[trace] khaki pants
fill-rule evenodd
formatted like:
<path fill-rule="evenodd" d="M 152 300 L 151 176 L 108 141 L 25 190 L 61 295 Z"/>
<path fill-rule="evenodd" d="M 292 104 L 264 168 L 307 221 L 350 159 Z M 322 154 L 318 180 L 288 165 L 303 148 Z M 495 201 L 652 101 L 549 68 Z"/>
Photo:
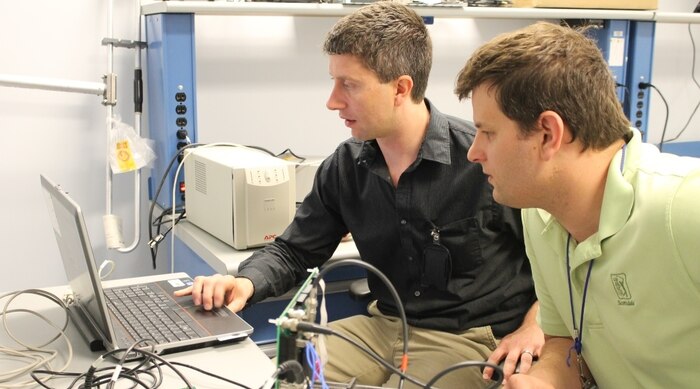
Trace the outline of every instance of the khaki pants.
<path fill-rule="evenodd" d="M 468 361 L 485 361 L 498 343 L 489 326 L 474 328 L 462 333 L 451 333 L 408 326 L 409 345 L 408 349 L 409 361 L 407 374 L 425 383 L 445 368 L 459 362 Z M 383 315 L 376 307 L 376 302 L 372 302 L 368 309 L 371 317 L 355 316 L 330 323 L 330 327 L 349 336 L 373 351 L 387 361 L 393 361 L 393 366 L 400 366 L 403 351 L 402 328 L 400 320 L 395 317 Z M 327 336 L 328 363 L 324 368 L 324 375 L 328 382 L 348 382 L 355 376 L 358 384 L 396 388 L 398 384 L 399 378 L 355 346 L 336 336 Z M 465 367 L 451 372 L 442 377 L 434 386 L 443 389 L 482 388 L 490 383 L 482 379 L 482 373 L 480 367 Z M 404 379 L 404 388 L 415 388 L 419 387 Z"/>

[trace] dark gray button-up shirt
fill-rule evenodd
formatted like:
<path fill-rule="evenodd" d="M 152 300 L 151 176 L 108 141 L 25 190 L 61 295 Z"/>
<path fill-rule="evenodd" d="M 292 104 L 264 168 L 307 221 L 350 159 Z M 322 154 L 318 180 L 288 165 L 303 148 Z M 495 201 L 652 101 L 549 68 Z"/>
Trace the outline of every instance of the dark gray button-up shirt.
<path fill-rule="evenodd" d="M 307 269 L 323 265 L 331 256 L 344 235 L 351 232 L 361 258 L 378 268 L 389 278 L 401 297 L 410 325 L 455 332 L 489 324 L 496 336 L 504 336 L 517 328 L 535 299 L 530 267 L 524 251 L 520 211 L 499 205 L 493 200 L 491 188 L 479 165 L 467 161 L 467 152 L 474 138 L 475 131 L 471 123 L 441 113 L 426 100 L 431 113 L 428 131 L 415 162 L 402 174 L 396 188 L 392 185 L 387 166 L 376 141 L 363 142 L 352 139 L 343 142 L 320 166 L 311 192 L 300 206 L 292 223 L 275 242 L 258 251 L 240 265 L 238 275 L 251 279 L 256 287 L 251 303 L 273 295 L 281 295 L 308 276 Z M 439 230 L 440 244 L 449 250 L 451 259 L 445 285 L 432 285 L 423 277 L 426 267 L 436 263 L 425 251 L 434 241 L 430 233 Z M 387 314 L 397 314 L 395 304 L 388 290 L 376 276 L 368 274 L 369 285 L 381 311 Z"/>

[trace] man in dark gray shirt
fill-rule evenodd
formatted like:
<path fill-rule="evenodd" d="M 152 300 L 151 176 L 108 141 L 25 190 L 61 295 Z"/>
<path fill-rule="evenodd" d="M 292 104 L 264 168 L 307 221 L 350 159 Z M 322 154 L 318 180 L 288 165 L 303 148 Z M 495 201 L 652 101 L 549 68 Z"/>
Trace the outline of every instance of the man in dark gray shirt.
<path fill-rule="evenodd" d="M 384 0 L 362 8 L 340 20 L 331 30 L 323 47 L 329 58 L 329 70 L 334 85 L 326 107 L 338 112 L 353 135 L 321 164 L 312 188 L 289 227 L 275 242 L 258 251 L 239 266 L 238 276 L 197 277 L 192 288 L 184 289 L 181 294 L 191 293 L 195 302 L 209 309 L 226 304 L 235 311 L 270 296 L 282 295 L 308 276 L 307 268 L 320 267 L 329 259 L 345 234 L 351 233 L 362 259 L 378 268 L 389 278 L 401 297 L 410 326 L 408 373 L 424 383 L 449 365 L 466 360 L 498 362 L 505 358 L 508 376 L 519 359 L 523 362 L 521 369 L 526 369 L 545 341 L 535 321 L 536 304 L 529 264 L 524 252 L 520 211 L 495 204 L 490 187 L 479 165 L 467 161 L 467 153 L 476 133 L 471 123 L 441 113 L 424 97 L 432 59 L 432 44 L 422 19 L 411 8 Z M 333 328 L 351 337 L 398 366 L 402 358 L 401 326 L 396 317 L 397 308 L 386 286 L 371 272 L 367 278 L 374 301 L 369 307 L 370 316 L 356 316 L 332 323 Z M 332 337 L 328 338 L 329 361 L 325 369 L 327 379 L 343 382 L 355 376 L 360 384 L 396 386 L 398 377 L 351 345 Z M 457 370 L 439 381 L 438 386 L 447 388 L 483 386 L 490 375 L 473 368 Z"/>

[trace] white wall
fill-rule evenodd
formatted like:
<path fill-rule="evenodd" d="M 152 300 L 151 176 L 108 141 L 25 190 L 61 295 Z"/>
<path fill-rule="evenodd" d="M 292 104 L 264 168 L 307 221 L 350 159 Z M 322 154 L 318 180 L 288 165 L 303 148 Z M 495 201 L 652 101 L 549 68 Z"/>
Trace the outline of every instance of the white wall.
<path fill-rule="evenodd" d="M 700 102 L 700 86 L 693 81 L 691 74 L 695 73 L 695 78 L 700 82 L 700 24 L 657 24 L 652 78 L 652 82 L 663 94 L 668 103 L 670 112 L 665 140 L 675 137 L 688 121 L 692 117 L 687 128 L 678 141 L 693 141 L 700 140 L 700 111 L 693 115 L 695 109 Z M 652 92 L 651 99 L 650 122 L 648 142 L 656 143 L 660 141 L 666 115 L 666 109 L 657 92 Z M 671 12 L 681 12 L 692 11 L 698 3 L 696 0 L 660 0 L 660 10 Z M 693 67 L 691 32 L 695 45 L 696 51 L 695 70 Z"/>
<path fill-rule="evenodd" d="M 226 141 L 262 146 L 278 153 L 288 147 L 298 154 L 325 155 L 350 134 L 335 113 L 326 110 L 325 102 L 331 87 L 326 58 L 321 54 L 321 41 L 336 18 L 200 16 L 196 18 L 198 60 L 198 129 L 201 142 Z M 154 273 L 144 239 L 135 253 L 121 254 L 105 250 L 101 219 L 105 209 L 106 111 L 99 96 L 0 87 L 0 127 L 3 131 L 5 157 L 1 166 L 0 229 L 0 291 L 66 283 L 39 185 L 40 172 L 62 184 L 82 206 L 99 262 L 108 256 L 117 261 L 116 277 Z M 0 73 L 98 82 L 107 69 L 107 49 L 100 44 L 107 35 L 107 3 L 90 0 L 57 1 L 47 0 L 1 1 L 0 23 Z M 455 76 L 472 50 L 495 34 L 525 25 L 528 21 L 437 19 L 430 28 L 435 48 L 433 72 L 427 94 L 443 112 L 471 118 L 470 103 L 458 102 L 452 91 Z M 700 98 L 700 90 L 691 80 L 691 48 L 686 25 L 658 24 L 652 82 L 663 92 L 671 107 L 668 134 L 673 135 L 685 123 Z M 119 49 L 115 51 L 115 71 L 119 76 L 119 103 L 116 110 L 125 122 L 132 122 L 131 76 L 134 62 L 133 50 Z M 115 1 L 114 37 L 121 39 L 137 39 L 137 0 Z M 115 177 L 114 211 L 125 219 L 125 238 L 131 238 L 131 177 Z M 665 111 L 656 94 L 652 94 L 650 141 L 659 141 Z M 661 11 L 685 11 L 694 9 L 696 0 L 660 0 Z M 698 140 L 700 118 L 693 119 L 682 140 Z M 157 272 L 167 271 L 169 258 L 161 252 Z M 145 196 L 142 211 L 144 232 L 147 206 Z M 700 24 L 691 27 L 700 42 Z"/>
<path fill-rule="evenodd" d="M 339 142 L 349 137 L 349 132 L 336 113 L 324 108 L 332 85 L 327 66 L 327 60 L 321 49 L 325 35 L 337 19 L 332 17 L 290 17 L 200 16 L 196 19 L 198 70 L 198 129 L 201 142 L 227 141 L 268 147 L 276 153 L 289 147 L 298 154 L 315 155 L 326 155 L 333 151 Z M 466 58 L 480 43 L 503 31 L 527 25 L 529 21 L 503 20 L 436 19 L 434 25 L 429 26 L 434 43 L 434 60 L 427 95 L 442 112 L 469 117 L 471 108 L 470 103 L 459 103 L 453 92 L 455 76 L 464 64 Z"/>
<path fill-rule="evenodd" d="M 105 119 L 107 112 L 100 96 L 61 92 L 4 87 L 0 86 L 0 127 L 3 131 L 4 146 L 0 177 L 2 192 L 0 203 L 0 264 L 0 290 L 5 290 L 62 284 L 66 281 L 39 183 L 39 174 L 43 173 L 63 186 L 82 205 L 98 261 L 103 261 L 108 255 L 104 242 L 101 218 L 106 206 L 106 158 L 107 130 Z M 63 1 L 39 0 L 13 1 L 2 0 L 0 16 L 0 74 L 63 79 L 98 83 L 107 71 L 107 47 L 100 44 L 107 35 L 107 1 L 81 0 Z M 131 87 L 135 55 L 131 50 L 116 49 L 114 70 L 119 76 L 117 113 L 127 122 L 133 122 Z M 133 1 L 115 1 L 114 37 L 122 39 L 137 39 L 137 3 Z M 119 177 L 114 181 L 120 192 L 114 198 L 114 212 L 125 218 L 125 239 L 132 238 L 131 177 Z M 147 249 L 142 245 L 134 255 L 108 254 L 118 262 L 114 276 L 151 272 Z"/>

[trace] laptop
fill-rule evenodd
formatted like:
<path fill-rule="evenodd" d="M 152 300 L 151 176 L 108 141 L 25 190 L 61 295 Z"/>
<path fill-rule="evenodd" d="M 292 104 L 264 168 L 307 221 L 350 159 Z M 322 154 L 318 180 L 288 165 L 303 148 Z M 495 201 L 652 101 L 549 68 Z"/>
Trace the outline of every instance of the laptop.
<path fill-rule="evenodd" d="M 149 339 L 149 343 L 142 343 L 138 347 L 160 354 L 186 350 L 241 340 L 253 332 L 253 328 L 236 314 L 227 308 L 208 311 L 194 305 L 190 296 L 175 298 L 173 292 L 192 284 L 192 279 L 187 276 L 114 288 L 103 288 L 96 266 L 85 222 L 79 205 L 59 186 L 41 174 L 41 183 L 46 199 L 54 231 L 68 280 L 73 293 L 73 302 L 68 306 L 79 330 L 87 340 L 92 351 L 103 349 L 111 350 L 128 348 L 141 339 Z"/>

